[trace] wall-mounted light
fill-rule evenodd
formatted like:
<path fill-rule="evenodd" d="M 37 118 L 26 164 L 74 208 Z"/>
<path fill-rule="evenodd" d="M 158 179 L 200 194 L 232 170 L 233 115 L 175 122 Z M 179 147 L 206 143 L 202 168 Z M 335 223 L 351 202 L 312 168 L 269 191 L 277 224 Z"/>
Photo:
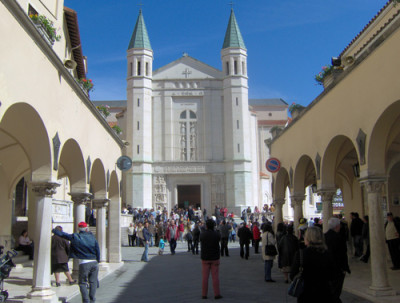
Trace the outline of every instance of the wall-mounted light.
<path fill-rule="evenodd" d="M 360 177 L 360 166 L 358 162 L 356 163 L 352 166 L 353 172 L 355 177 L 358 178 Z"/>

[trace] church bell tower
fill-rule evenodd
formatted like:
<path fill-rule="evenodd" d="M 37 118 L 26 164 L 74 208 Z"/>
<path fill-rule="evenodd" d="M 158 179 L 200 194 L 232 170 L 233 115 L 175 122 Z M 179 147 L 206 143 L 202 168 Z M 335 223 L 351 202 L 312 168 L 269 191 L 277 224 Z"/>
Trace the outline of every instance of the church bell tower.
<path fill-rule="evenodd" d="M 132 158 L 133 165 L 131 169 L 126 172 L 126 203 L 139 208 L 152 208 L 152 202 L 152 113 L 152 73 L 153 53 L 143 16 L 141 9 L 129 44 L 127 52 L 127 62 L 128 66 L 127 77 L 127 135 L 126 139 L 130 143 L 127 149 L 127 155 Z"/>
<path fill-rule="evenodd" d="M 241 208 L 252 203 L 252 189 L 251 146 L 249 130 L 250 130 L 250 118 L 248 100 L 247 54 L 247 52 L 233 9 L 232 9 L 221 52 L 222 68 L 224 76 L 223 81 L 223 101 L 224 123 L 224 153 L 226 169 L 226 201 L 228 209 L 239 215 Z"/>

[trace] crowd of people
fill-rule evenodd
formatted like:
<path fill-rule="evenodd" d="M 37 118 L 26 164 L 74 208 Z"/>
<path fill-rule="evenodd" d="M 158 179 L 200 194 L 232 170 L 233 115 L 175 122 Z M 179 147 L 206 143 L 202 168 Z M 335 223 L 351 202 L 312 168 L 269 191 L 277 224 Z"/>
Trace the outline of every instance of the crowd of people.
<path fill-rule="evenodd" d="M 275 259 L 278 267 L 283 274 L 285 282 L 289 283 L 301 270 L 305 281 L 303 293 L 298 297 L 298 302 L 312 302 L 316 298 L 325 302 L 339 302 L 345 276 L 351 273 L 348 261 L 348 253 L 355 259 L 367 263 L 370 255 L 368 215 L 361 220 L 358 213 L 352 211 L 350 223 L 341 215 L 335 216 L 324 222 L 319 218 L 309 219 L 301 218 L 296 231 L 292 222 L 279 223 L 275 232 L 272 224 L 267 215 L 272 209 L 267 207 L 262 210 L 246 208 L 241 214 L 240 220 L 235 221 L 233 214 L 229 213 L 225 207 L 216 206 L 214 212 L 210 215 L 204 210 L 190 208 L 186 209 L 176 208 L 169 213 L 165 210 L 131 210 L 134 219 L 128 231 L 129 246 L 142 246 L 146 248 L 141 261 L 148 261 L 146 243 L 151 246 L 160 244 L 160 255 L 164 249 L 164 243 L 168 241 L 171 253 L 175 254 L 176 245 L 177 241 L 187 241 L 187 251 L 197 256 L 200 250 L 203 267 L 203 298 L 207 297 L 208 283 L 208 277 L 211 272 L 213 280 L 215 298 L 220 298 L 218 270 L 220 257 L 230 257 L 229 243 L 238 240 L 240 247 L 240 257 L 246 260 L 250 257 L 250 243 L 254 249 L 254 254 L 260 254 L 264 262 L 264 280 L 268 283 L 275 282 L 272 276 L 272 269 Z M 400 218 L 393 218 L 392 214 L 388 213 L 388 219 L 385 226 L 386 238 L 393 263 L 393 271 L 400 268 L 400 253 L 399 249 L 400 237 Z M 271 253 L 267 246 L 276 246 L 276 253 Z M 327 233 L 323 233 L 323 224 L 327 224 L 329 228 Z M 214 245 L 218 237 L 218 249 Z M 148 236 L 144 235 L 143 230 L 147 230 Z M 205 241 L 214 242 L 213 246 Z"/>

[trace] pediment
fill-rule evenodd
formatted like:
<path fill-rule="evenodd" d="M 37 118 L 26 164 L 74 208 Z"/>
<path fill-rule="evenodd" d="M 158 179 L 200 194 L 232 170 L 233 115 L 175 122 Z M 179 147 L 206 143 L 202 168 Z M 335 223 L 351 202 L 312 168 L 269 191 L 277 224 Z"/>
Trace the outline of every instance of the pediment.
<path fill-rule="evenodd" d="M 176 79 L 222 79 L 222 72 L 200 61 L 188 56 L 184 56 L 179 59 L 154 71 L 153 74 L 153 80 Z"/>

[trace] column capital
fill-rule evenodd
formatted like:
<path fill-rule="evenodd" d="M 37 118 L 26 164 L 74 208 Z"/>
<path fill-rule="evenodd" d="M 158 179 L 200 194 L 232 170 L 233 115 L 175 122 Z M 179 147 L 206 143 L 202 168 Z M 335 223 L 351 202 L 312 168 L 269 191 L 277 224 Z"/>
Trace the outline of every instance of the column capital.
<path fill-rule="evenodd" d="M 79 192 L 71 193 L 73 192 L 69 193 L 67 193 L 71 196 L 71 200 L 75 203 L 78 204 L 83 204 L 89 201 L 93 195 L 91 193 L 83 192 Z"/>
<path fill-rule="evenodd" d="M 52 197 L 56 192 L 56 188 L 62 185 L 56 182 L 35 182 L 33 181 L 28 183 L 34 193 L 39 196 L 48 197 Z"/>
<path fill-rule="evenodd" d="M 284 203 L 285 205 L 285 198 L 277 198 L 273 200 L 273 203 L 276 205 L 280 205 L 281 207 Z"/>
<path fill-rule="evenodd" d="M 358 181 L 366 188 L 367 193 L 378 193 L 382 192 L 383 187 L 387 181 L 387 178 L 365 178 L 367 179 L 362 179 Z"/>
<path fill-rule="evenodd" d="M 296 205 L 301 206 L 303 202 L 305 199 L 305 195 L 292 195 L 291 198 L 291 206 L 294 207 Z"/>
<path fill-rule="evenodd" d="M 107 207 L 109 203 L 110 199 L 105 198 L 103 199 L 94 199 L 92 200 L 92 204 L 94 208 L 100 208 Z"/>
<path fill-rule="evenodd" d="M 321 190 L 316 193 L 320 196 L 321 196 L 322 201 L 332 201 L 333 196 L 336 194 L 336 190 L 330 189 L 332 190 Z"/>

